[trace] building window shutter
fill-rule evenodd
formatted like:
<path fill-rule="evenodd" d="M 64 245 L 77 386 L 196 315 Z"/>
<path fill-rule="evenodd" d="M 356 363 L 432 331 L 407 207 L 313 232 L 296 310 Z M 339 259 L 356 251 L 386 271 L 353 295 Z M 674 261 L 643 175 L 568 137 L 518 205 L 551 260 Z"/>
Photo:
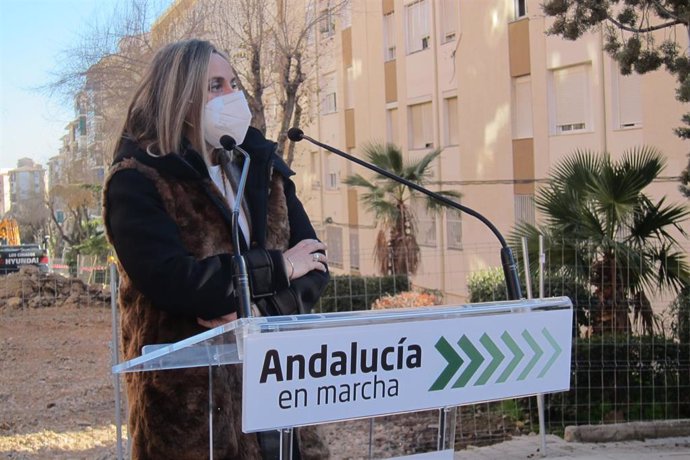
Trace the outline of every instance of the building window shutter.
<path fill-rule="evenodd" d="M 395 26 L 395 13 L 389 13 L 383 17 L 383 21 L 384 51 L 384 60 L 388 61 L 392 60 L 396 58 L 396 49 Z"/>
<path fill-rule="evenodd" d="M 456 97 L 446 98 L 446 113 L 447 131 L 446 145 L 459 145 L 459 131 L 458 108 L 458 98 Z"/>
<path fill-rule="evenodd" d="M 410 135 L 409 139 L 410 149 L 416 149 L 433 148 L 433 121 L 432 102 L 409 106 L 409 131 Z"/>
<path fill-rule="evenodd" d="M 412 53 L 418 51 L 429 48 L 429 42 L 430 34 L 429 29 L 430 25 L 429 4 L 428 0 L 421 0 L 406 6 L 407 26 L 406 34 L 407 42 L 407 47 L 408 53 Z"/>
<path fill-rule="evenodd" d="M 359 250 L 359 233 L 357 229 L 351 229 L 349 237 L 350 247 L 350 269 L 360 269 Z"/>
<path fill-rule="evenodd" d="M 343 268 L 343 230 L 341 227 L 333 225 L 328 225 L 326 228 L 326 240 L 328 247 L 328 253 L 329 265 L 340 268 Z"/>
<path fill-rule="evenodd" d="M 350 109 L 354 108 L 354 99 L 355 101 L 354 92 L 354 71 L 352 65 L 346 69 L 346 91 L 345 98 L 346 96 L 345 105 L 345 109 Z"/>
<path fill-rule="evenodd" d="M 529 138 L 533 137 L 532 112 L 532 101 L 531 82 L 529 77 L 514 78 L 513 96 L 514 94 L 513 111 L 513 139 Z"/>
<path fill-rule="evenodd" d="M 619 128 L 625 128 L 638 127 L 642 125 L 641 79 L 640 75 L 636 73 L 632 73 L 628 75 L 622 75 L 617 65 L 615 65 L 616 69 L 614 85 L 618 86 L 613 90 L 615 109 L 615 115 L 617 116 L 616 125 Z"/>
<path fill-rule="evenodd" d="M 393 144 L 399 145 L 400 139 L 399 139 L 398 116 L 398 108 L 387 109 L 387 141 Z"/>
<path fill-rule="evenodd" d="M 458 20 L 457 16 L 458 12 L 458 0 L 442 0 L 441 7 L 441 43 L 445 43 L 454 40 L 456 36 L 456 32 L 458 24 Z"/>
<path fill-rule="evenodd" d="M 517 224 L 524 223 L 532 225 L 535 225 L 536 221 L 536 213 L 534 200 L 534 196 L 530 194 L 531 195 L 515 195 L 514 201 L 515 223 Z"/>
<path fill-rule="evenodd" d="M 588 123 L 589 117 L 589 91 L 588 66 L 576 66 L 553 71 L 553 79 L 555 98 L 555 129 L 556 133 L 563 133 L 573 131 L 579 131 L 589 129 Z"/>
<path fill-rule="evenodd" d="M 447 245 L 447 249 L 462 249 L 462 213 L 454 209 L 446 209 L 446 223 Z"/>
<path fill-rule="evenodd" d="M 320 114 L 326 114 L 337 112 L 336 87 L 335 71 L 326 75 L 324 75 L 321 81 L 321 103 Z"/>
<path fill-rule="evenodd" d="M 423 246 L 436 247 L 437 243 L 436 228 L 436 215 L 429 212 L 426 206 L 426 200 L 422 198 L 414 198 L 413 201 L 417 223 L 417 230 L 418 244 Z"/>

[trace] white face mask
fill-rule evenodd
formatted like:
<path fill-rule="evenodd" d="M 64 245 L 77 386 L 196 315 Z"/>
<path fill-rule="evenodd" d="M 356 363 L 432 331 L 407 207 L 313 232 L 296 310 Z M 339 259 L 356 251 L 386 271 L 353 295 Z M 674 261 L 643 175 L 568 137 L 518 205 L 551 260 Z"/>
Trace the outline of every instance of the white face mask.
<path fill-rule="evenodd" d="M 213 99 L 206 104 L 205 110 L 204 133 L 206 142 L 216 148 L 221 148 L 220 139 L 223 135 L 228 135 L 232 136 L 238 145 L 243 142 L 249 126 L 252 116 L 246 99 L 242 91 L 237 91 Z"/>

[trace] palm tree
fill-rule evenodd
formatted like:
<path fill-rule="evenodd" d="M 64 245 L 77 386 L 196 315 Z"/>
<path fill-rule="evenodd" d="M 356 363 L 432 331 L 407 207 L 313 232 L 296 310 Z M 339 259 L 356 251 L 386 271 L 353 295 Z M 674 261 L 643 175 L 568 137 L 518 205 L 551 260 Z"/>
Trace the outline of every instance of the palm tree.
<path fill-rule="evenodd" d="M 362 187 L 367 191 L 361 197 L 362 201 L 375 216 L 379 229 L 375 245 L 374 256 L 381 274 L 415 274 L 419 266 L 420 258 L 420 251 L 417 239 L 414 213 L 410 206 L 411 199 L 422 194 L 380 174 L 376 174 L 371 181 L 358 174 L 346 178 L 344 183 L 351 186 Z M 408 164 L 403 161 L 403 154 L 400 148 L 393 144 L 370 143 L 364 147 L 365 155 L 369 162 L 396 175 L 423 186 L 431 176 L 431 164 L 441 153 L 440 148 L 432 151 L 419 160 Z M 426 202 L 429 211 L 438 211 L 442 205 L 427 197 Z M 442 190 L 435 192 L 448 197 L 460 197 L 459 192 Z"/>
<path fill-rule="evenodd" d="M 655 202 L 642 192 L 660 173 L 664 166 L 663 156 L 653 148 L 641 147 L 626 151 L 619 161 L 613 161 L 607 153 L 601 154 L 578 150 L 555 167 L 548 185 L 540 190 L 535 198 L 536 207 L 544 216 L 543 225 L 538 228 L 528 224 L 518 225 L 511 240 L 516 241 L 523 236 L 528 236 L 531 255 L 530 259 L 536 261 L 536 242 L 539 234 L 543 234 L 551 252 L 557 254 L 561 261 L 558 267 L 551 267 L 552 272 L 572 276 L 591 285 L 599 304 L 589 307 L 589 319 L 594 335 L 609 332 L 629 332 L 631 325 L 628 313 L 633 312 L 634 321 L 639 322 L 646 333 L 653 333 L 655 321 L 647 295 L 650 291 L 667 289 L 677 292 L 690 284 L 690 271 L 683 252 L 669 231 L 673 228 L 685 234 L 679 224 L 690 214 L 684 206 L 665 204 L 665 197 Z"/>

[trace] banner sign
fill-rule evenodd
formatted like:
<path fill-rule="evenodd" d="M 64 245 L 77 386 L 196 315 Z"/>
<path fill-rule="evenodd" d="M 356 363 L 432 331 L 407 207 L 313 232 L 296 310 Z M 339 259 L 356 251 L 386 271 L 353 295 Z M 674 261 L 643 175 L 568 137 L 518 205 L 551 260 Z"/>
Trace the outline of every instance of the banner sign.
<path fill-rule="evenodd" d="M 245 338 L 243 389 L 243 431 L 249 432 L 460 405 L 534 394 L 569 390 L 572 310 L 521 312 L 460 318 L 427 320 L 248 334 Z"/>

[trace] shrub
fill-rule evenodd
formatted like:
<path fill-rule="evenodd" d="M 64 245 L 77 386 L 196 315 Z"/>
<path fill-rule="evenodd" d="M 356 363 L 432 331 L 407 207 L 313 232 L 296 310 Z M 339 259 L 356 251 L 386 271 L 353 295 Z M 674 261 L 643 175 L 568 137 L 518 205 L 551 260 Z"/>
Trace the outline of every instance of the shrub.
<path fill-rule="evenodd" d="M 551 394 L 548 399 L 548 416 L 552 423 L 574 424 L 684 418 L 690 417 L 690 385 L 687 378 L 690 373 L 690 363 L 687 358 L 687 346 L 662 337 L 646 336 L 608 336 L 573 340 L 571 378 L 571 388 L 569 392 Z"/>
<path fill-rule="evenodd" d="M 315 312 L 332 312 L 366 310 L 379 298 L 385 295 L 391 295 L 410 290 L 410 284 L 409 279 L 406 275 L 372 276 L 337 275 L 332 276 L 318 303 L 315 308 Z"/>
<path fill-rule="evenodd" d="M 468 281 L 469 301 L 471 303 L 507 300 L 507 295 L 505 279 L 501 268 L 492 268 L 484 270 L 478 271 L 470 275 Z"/>
<path fill-rule="evenodd" d="M 570 298 L 573 303 L 574 314 L 573 329 L 573 336 L 578 336 L 580 327 L 589 327 L 589 312 L 598 302 L 589 288 L 569 274 L 561 272 L 547 272 L 546 271 L 544 282 L 545 297 L 556 297 L 565 296 Z M 507 300 L 505 279 L 501 268 L 491 268 L 484 270 L 478 271 L 470 275 L 468 281 L 469 299 L 471 303 Z M 534 297 L 538 297 L 537 275 L 533 274 L 532 278 L 534 287 L 533 291 Z M 524 274 L 520 276 L 522 293 L 526 296 L 526 288 Z"/>
<path fill-rule="evenodd" d="M 671 326 L 673 337 L 677 339 L 684 344 L 690 344 L 690 287 L 685 287 L 677 296 L 670 306 L 669 312 L 674 318 Z"/>
<path fill-rule="evenodd" d="M 383 309 L 414 307 L 431 306 L 440 304 L 442 300 L 438 294 L 431 292 L 408 291 L 393 295 L 386 295 L 376 300 L 372 305 L 372 310 Z"/>

